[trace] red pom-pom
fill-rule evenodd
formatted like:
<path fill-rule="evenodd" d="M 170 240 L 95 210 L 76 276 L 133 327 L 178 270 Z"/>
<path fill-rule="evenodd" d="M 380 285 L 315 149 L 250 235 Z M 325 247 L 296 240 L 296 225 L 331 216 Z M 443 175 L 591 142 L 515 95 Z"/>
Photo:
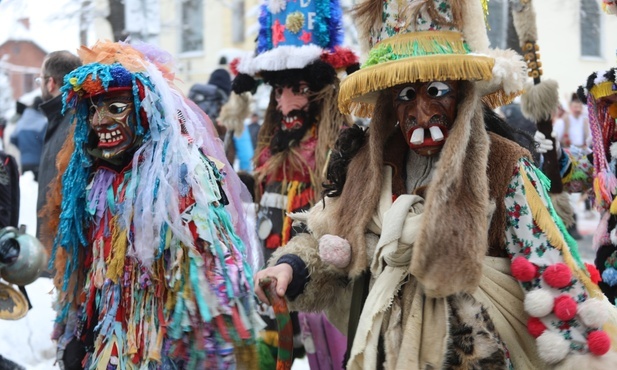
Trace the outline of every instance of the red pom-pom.
<path fill-rule="evenodd" d="M 232 74 L 234 76 L 238 75 L 239 71 L 238 70 L 238 65 L 240 61 L 240 58 L 235 58 L 229 63 L 229 67 Z"/>
<path fill-rule="evenodd" d="M 594 284 L 598 284 L 602 279 L 600 274 L 598 270 L 594 265 L 587 263 L 585 263 L 586 268 L 589 273 L 589 276 L 591 280 Z"/>
<path fill-rule="evenodd" d="M 527 322 L 527 328 L 530 334 L 535 338 L 539 337 L 546 329 L 546 327 L 539 318 L 534 317 L 530 317 Z"/>
<path fill-rule="evenodd" d="M 554 307 L 553 311 L 558 318 L 563 321 L 567 321 L 573 319 L 576 314 L 577 310 L 577 304 L 575 300 L 570 296 L 564 293 L 555 299 Z"/>
<path fill-rule="evenodd" d="M 607 353 L 611 346 L 611 341 L 608 335 L 604 331 L 600 330 L 596 330 L 589 333 L 587 339 L 588 345 L 590 352 L 597 356 L 601 356 Z"/>
<path fill-rule="evenodd" d="M 270 249 L 275 249 L 281 246 L 281 237 L 277 234 L 272 234 L 266 238 L 266 247 Z"/>
<path fill-rule="evenodd" d="M 513 277 L 522 282 L 527 282 L 532 281 L 535 277 L 537 273 L 537 267 L 526 259 L 525 257 L 519 256 L 514 259 L 511 264 L 511 272 Z"/>
<path fill-rule="evenodd" d="M 557 263 L 547 267 L 543 274 L 543 278 L 549 286 L 560 289 L 565 287 L 571 284 L 572 274 L 569 268 L 566 264 L 562 263 Z"/>

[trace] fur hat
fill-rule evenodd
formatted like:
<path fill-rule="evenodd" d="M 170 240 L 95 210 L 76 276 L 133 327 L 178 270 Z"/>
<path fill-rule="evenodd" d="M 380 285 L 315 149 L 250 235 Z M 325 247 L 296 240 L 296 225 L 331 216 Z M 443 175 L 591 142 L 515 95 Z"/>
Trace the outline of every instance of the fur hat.
<path fill-rule="evenodd" d="M 487 103 L 494 107 L 507 103 L 522 91 L 525 73 L 525 66 L 521 58 L 515 52 L 489 49 L 489 44 L 480 1 L 436 0 L 365 0 L 357 6 L 355 13 L 361 40 L 365 40 L 365 48 L 370 49 L 367 59 L 360 70 L 348 77 L 342 85 L 339 100 L 340 109 L 345 113 L 354 113 L 361 116 L 370 116 L 379 91 L 407 82 L 443 80 L 459 80 L 478 81 L 478 91 Z"/>

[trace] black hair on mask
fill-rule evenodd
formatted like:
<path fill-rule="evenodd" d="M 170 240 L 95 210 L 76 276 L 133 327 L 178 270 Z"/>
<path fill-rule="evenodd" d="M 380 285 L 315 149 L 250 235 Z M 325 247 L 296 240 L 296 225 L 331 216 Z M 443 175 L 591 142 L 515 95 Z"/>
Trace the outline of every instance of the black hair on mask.
<path fill-rule="evenodd" d="M 336 73 L 333 67 L 327 63 L 319 60 L 314 62 L 301 69 L 290 69 L 279 71 L 262 71 L 260 74 L 264 82 L 272 86 L 288 86 L 294 88 L 298 88 L 301 81 L 303 81 L 308 84 L 309 89 L 314 92 L 320 91 L 326 86 L 332 83 L 336 77 Z"/>
<path fill-rule="evenodd" d="M 254 91 L 257 86 L 255 79 L 251 76 L 247 74 L 243 74 L 241 73 L 236 76 L 232 82 L 232 89 L 236 94 L 240 94 L 245 92 Z"/>

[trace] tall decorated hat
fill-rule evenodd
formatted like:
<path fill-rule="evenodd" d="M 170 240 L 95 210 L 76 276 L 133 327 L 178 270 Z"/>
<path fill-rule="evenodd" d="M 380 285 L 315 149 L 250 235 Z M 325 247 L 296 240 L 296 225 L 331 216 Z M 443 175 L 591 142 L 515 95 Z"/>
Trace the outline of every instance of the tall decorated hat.
<path fill-rule="evenodd" d="M 338 0 L 264 0 L 261 6 L 259 19 L 260 27 L 255 52 L 239 60 L 235 66 L 238 73 L 233 85 L 234 92 L 239 93 L 251 90 L 254 86 L 254 78 L 263 79 L 269 84 L 273 73 L 290 70 L 296 70 L 295 80 L 317 76 L 324 76 L 322 83 L 330 83 L 335 76 L 331 73 L 324 73 L 324 65 L 338 71 L 343 70 L 351 71 L 357 69 L 359 59 L 352 51 L 341 46 L 343 40 L 342 11 Z"/>
<path fill-rule="evenodd" d="M 351 75 L 342 83 L 339 95 L 339 107 L 345 113 L 352 113 L 362 116 L 370 116 L 379 91 L 404 83 L 446 80 L 463 80 L 476 81 L 485 102 L 494 107 L 507 103 L 521 92 L 526 75 L 524 62 L 514 51 L 490 49 L 486 29 L 482 0 L 366 0 L 357 5 L 355 12 L 356 24 L 359 30 L 359 39 L 364 41 L 363 47 L 369 54 L 360 70 Z"/>

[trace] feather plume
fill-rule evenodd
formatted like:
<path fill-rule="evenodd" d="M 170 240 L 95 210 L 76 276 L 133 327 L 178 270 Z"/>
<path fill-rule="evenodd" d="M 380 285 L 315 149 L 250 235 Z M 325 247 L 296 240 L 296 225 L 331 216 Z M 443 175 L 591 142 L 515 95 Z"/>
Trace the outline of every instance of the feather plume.
<path fill-rule="evenodd" d="M 356 27 L 358 31 L 359 40 L 361 40 L 362 45 L 361 45 L 363 52 L 367 52 L 373 46 L 369 44 L 371 30 L 377 29 L 381 26 L 381 22 L 383 9 L 383 1 L 379 0 L 368 0 L 356 5 L 352 10 L 352 15 L 355 21 Z"/>
<path fill-rule="evenodd" d="M 512 16 L 514 25 L 521 45 L 525 42 L 537 40 L 536 14 L 531 1 L 523 2 L 518 6 L 513 6 Z"/>
<path fill-rule="evenodd" d="M 229 130 L 233 130 L 236 137 L 240 137 L 242 135 L 244 128 L 244 121 L 248 116 L 250 112 L 250 102 L 251 94 L 247 92 L 240 94 L 232 93 L 228 101 L 222 108 L 218 119 L 219 123 L 226 127 Z"/>
<path fill-rule="evenodd" d="M 554 110 L 558 105 L 559 101 L 558 92 L 558 85 L 556 81 L 552 80 L 544 80 L 539 84 L 535 85 L 529 84 L 526 87 L 526 92 L 521 97 L 521 110 L 525 117 L 535 122 L 539 122 L 549 118 Z"/>

